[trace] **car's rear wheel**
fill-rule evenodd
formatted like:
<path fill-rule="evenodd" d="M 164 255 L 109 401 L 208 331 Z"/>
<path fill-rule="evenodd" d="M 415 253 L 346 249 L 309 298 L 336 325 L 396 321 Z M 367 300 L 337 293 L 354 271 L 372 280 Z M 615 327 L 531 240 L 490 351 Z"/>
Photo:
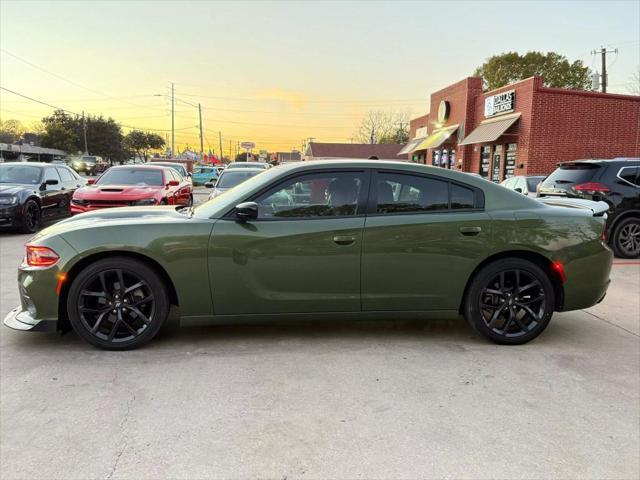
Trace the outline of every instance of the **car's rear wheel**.
<path fill-rule="evenodd" d="M 93 263 L 80 272 L 71 285 L 67 300 L 67 308 L 70 322 L 74 329 L 84 340 L 100 348 L 111 350 L 121 350 L 137 348 L 149 341 L 159 332 L 167 317 L 170 305 L 167 293 L 160 276 L 143 262 L 134 259 L 119 257 L 110 257 Z"/>
<path fill-rule="evenodd" d="M 487 265 L 478 272 L 473 279 L 465 299 L 464 316 L 474 329 L 487 338 L 499 344 L 523 344 L 535 338 L 542 333 L 550 321 L 555 305 L 553 286 L 547 274 L 537 265 L 526 260 L 513 258 L 500 260 Z"/>
<path fill-rule="evenodd" d="M 20 231 L 23 233 L 33 233 L 37 231 L 40 226 L 41 222 L 41 211 L 40 207 L 36 201 L 31 199 L 25 203 L 24 208 L 24 212 L 21 225 L 20 226 Z"/>
<path fill-rule="evenodd" d="M 612 238 L 611 245 L 616 255 L 617 256 L 623 258 L 636 258 L 640 257 L 640 218 L 631 217 L 622 220 L 616 226 Z"/>

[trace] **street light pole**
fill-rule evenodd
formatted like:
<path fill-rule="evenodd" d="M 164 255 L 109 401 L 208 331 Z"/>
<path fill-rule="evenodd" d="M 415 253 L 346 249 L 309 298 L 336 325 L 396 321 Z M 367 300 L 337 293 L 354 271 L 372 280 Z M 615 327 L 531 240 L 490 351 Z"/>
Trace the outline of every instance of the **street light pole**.
<path fill-rule="evenodd" d="M 171 150 L 171 157 L 175 159 L 175 95 L 174 82 L 171 82 L 171 133 L 172 137 Z"/>

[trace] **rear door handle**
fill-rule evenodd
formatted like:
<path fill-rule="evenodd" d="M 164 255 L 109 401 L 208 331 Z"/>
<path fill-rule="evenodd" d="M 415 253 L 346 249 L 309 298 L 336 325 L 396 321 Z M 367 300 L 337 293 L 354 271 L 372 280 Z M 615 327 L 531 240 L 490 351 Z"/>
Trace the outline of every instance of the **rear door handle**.
<path fill-rule="evenodd" d="M 460 227 L 459 231 L 462 235 L 469 236 L 473 236 L 477 235 L 482 231 L 481 227 L 477 226 L 473 226 L 469 227 Z"/>
<path fill-rule="evenodd" d="M 355 241 L 355 236 L 349 235 L 334 235 L 333 240 L 336 244 L 341 245 L 350 245 L 354 243 Z"/>

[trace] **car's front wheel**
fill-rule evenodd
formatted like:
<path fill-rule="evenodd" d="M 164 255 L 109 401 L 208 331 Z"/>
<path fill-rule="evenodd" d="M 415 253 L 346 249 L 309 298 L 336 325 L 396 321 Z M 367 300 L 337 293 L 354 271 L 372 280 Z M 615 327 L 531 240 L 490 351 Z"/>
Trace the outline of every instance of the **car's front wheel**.
<path fill-rule="evenodd" d="M 513 258 L 500 260 L 487 265 L 478 272 L 472 281 L 465 299 L 464 316 L 474 329 L 487 338 L 499 344 L 523 344 L 535 338 L 542 333 L 550 321 L 555 305 L 553 285 L 545 271 L 535 264 L 526 260 Z"/>
<path fill-rule="evenodd" d="M 636 258 L 640 257 L 640 218 L 631 217 L 621 220 L 615 228 L 612 237 L 611 245 L 616 255 L 617 256 L 623 258 Z"/>
<path fill-rule="evenodd" d="M 23 213 L 22 222 L 20 225 L 20 231 L 23 233 L 35 233 L 40 226 L 41 222 L 41 211 L 40 207 L 36 201 L 30 198 L 25 204 L 23 208 Z"/>
<path fill-rule="evenodd" d="M 95 262 L 80 272 L 71 285 L 67 299 L 67 308 L 69 319 L 73 328 L 84 340 L 100 348 L 111 350 L 121 350 L 137 348 L 149 341 L 156 335 L 163 325 L 168 315 L 170 305 L 166 289 L 159 275 L 151 268 L 144 263 L 135 259 L 120 257 L 110 257 Z"/>

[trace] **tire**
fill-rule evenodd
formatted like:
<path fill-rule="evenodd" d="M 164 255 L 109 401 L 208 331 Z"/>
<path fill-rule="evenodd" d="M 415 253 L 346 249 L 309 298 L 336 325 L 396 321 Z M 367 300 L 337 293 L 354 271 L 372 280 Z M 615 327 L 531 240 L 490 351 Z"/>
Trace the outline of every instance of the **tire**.
<path fill-rule="evenodd" d="M 35 200 L 31 199 L 26 202 L 24 206 L 22 222 L 19 229 L 23 233 L 35 233 L 40 227 L 42 219 L 41 208 Z"/>
<path fill-rule="evenodd" d="M 629 217 L 620 221 L 615 228 L 610 242 L 616 256 L 622 258 L 640 258 L 640 218 L 633 217 Z"/>
<path fill-rule="evenodd" d="M 464 315 L 469 324 L 479 333 L 488 339 L 498 344 L 515 345 L 527 343 L 542 333 L 551 319 L 555 304 L 555 296 L 553 286 L 547 274 L 536 264 L 523 259 L 511 258 L 496 261 L 485 266 L 473 277 L 464 302 Z"/>
<path fill-rule="evenodd" d="M 111 257 L 97 261 L 83 269 L 73 281 L 67 297 L 67 312 L 71 325 L 78 335 L 92 345 L 107 350 L 125 350 L 137 348 L 153 339 L 166 321 L 170 308 L 170 304 L 166 289 L 160 276 L 144 262 L 126 257 Z"/>

